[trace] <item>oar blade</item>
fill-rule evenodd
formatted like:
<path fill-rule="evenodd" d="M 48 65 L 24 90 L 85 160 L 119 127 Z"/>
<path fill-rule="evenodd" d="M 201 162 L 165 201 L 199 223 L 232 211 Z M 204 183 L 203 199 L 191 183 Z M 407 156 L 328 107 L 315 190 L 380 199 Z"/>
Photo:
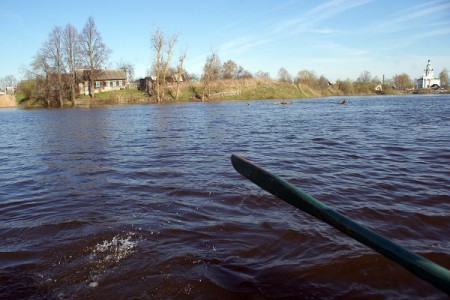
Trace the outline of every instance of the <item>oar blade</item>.
<path fill-rule="evenodd" d="M 450 295 L 450 271 L 435 263 L 400 246 L 388 239 L 357 223 L 345 216 L 335 211 L 326 205 L 278 177 L 239 155 L 233 154 L 231 160 L 234 167 L 238 172 L 265 190 L 285 201 L 332 226 L 342 232 L 390 259 L 424 280 L 429 282 L 442 291 Z"/>

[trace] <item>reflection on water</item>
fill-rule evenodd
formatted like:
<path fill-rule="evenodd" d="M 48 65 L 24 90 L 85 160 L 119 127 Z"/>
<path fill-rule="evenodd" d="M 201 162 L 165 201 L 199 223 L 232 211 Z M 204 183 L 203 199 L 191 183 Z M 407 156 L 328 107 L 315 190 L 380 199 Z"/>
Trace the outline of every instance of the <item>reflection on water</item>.
<path fill-rule="evenodd" d="M 408 248 L 450 269 L 450 242 L 447 231 L 450 218 L 450 154 L 450 97 L 446 95 L 411 96 L 351 97 L 347 105 L 337 105 L 339 98 L 297 100 L 291 105 L 273 105 L 272 101 L 196 103 L 51 110 L 0 110 L 0 298 L 92 298 L 209 298 L 284 297 L 307 298 L 409 298 L 426 297 L 445 298 L 444 294 L 391 262 L 335 230 L 262 191 L 235 172 L 229 161 L 231 153 L 240 153 L 355 220 Z"/>

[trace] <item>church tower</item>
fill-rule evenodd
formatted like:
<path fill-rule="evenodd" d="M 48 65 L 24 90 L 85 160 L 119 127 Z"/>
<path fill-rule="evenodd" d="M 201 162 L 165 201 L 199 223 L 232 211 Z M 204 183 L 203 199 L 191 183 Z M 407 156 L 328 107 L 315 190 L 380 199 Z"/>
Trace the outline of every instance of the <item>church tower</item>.
<path fill-rule="evenodd" d="M 431 66 L 430 60 L 428 60 L 428 64 L 426 65 L 426 69 L 424 71 L 424 77 L 430 78 L 434 79 L 434 74 L 433 70 Z"/>
<path fill-rule="evenodd" d="M 435 78 L 434 73 L 434 71 L 431 65 L 431 61 L 429 59 L 425 69 L 424 70 L 423 76 L 417 80 L 417 87 L 418 89 L 425 88 L 429 88 L 440 87 L 440 80 L 439 78 Z"/>

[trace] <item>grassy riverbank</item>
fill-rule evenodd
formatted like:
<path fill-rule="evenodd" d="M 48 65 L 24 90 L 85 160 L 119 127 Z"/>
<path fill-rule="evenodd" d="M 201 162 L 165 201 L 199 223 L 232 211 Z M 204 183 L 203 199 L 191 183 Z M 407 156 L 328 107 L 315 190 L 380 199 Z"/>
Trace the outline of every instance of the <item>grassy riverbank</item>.
<path fill-rule="evenodd" d="M 280 83 L 276 81 L 264 79 L 259 80 L 253 79 L 244 79 L 240 80 L 222 80 L 213 82 L 206 91 L 201 82 L 195 82 L 185 83 L 180 86 L 178 99 L 176 99 L 176 87 L 167 87 L 165 93 L 165 98 L 164 102 L 178 102 L 201 101 L 202 94 L 205 94 L 205 101 L 230 100 L 248 100 L 271 99 L 283 99 L 306 98 L 325 96 L 333 94 L 329 91 L 322 92 L 320 91 L 315 91 L 308 87 L 297 84 Z M 144 102 L 149 103 L 156 102 L 155 96 L 139 90 L 126 89 L 126 90 L 97 93 L 92 101 L 88 95 L 81 95 L 77 102 L 89 101 L 102 102 L 106 104 L 109 102 L 114 102 L 119 104 L 123 102 Z"/>
<path fill-rule="evenodd" d="M 201 101 L 202 95 L 205 94 L 204 101 L 240 100 L 285 99 L 309 98 L 333 96 L 373 95 L 377 94 L 374 82 L 358 82 L 342 81 L 335 84 L 322 86 L 318 85 L 311 85 L 300 83 L 286 83 L 277 81 L 270 79 L 234 79 L 230 80 L 220 80 L 212 82 L 207 89 L 199 82 L 188 82 L 184 83 L 180 86 L 178 99 L 176 97 L 176 86 L 166 87 L 164 103 L 177 102 L 182 102 Z M 74 102 L 70 101 L 65 101 L 64 106 L 87 106 L 125 104 L 150 103 L 156 103 L 156 97 L 145 92 L 134 89 L 123 90 L 99 93 L 92 99 L 87 95 L 81 95 Z M 41 107 L 47 107 L 46 102 L 42 100 L 27 100 L 19 101 L 23 98 L 18 97 L 18 101 L 21 106 L 26 108 Z M 389 87 L 385 87 L 384 94 L 410 94 L 414 91 L 407 91 L 395 90 Z M 434 91 L 429 90 L 423 91 L 422 90 L 417 93 L 429 93 Z"/>

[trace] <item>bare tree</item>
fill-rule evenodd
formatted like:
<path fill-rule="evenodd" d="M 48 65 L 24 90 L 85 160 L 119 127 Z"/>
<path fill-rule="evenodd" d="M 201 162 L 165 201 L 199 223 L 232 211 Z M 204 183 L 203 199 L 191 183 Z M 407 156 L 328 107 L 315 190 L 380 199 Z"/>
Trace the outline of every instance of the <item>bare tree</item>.
<path fill-rule="evenodd" d="M 238 66 L 234 61 L 230 60 L 229 60 L 224 63 L 222 68 L 223 70 L 223 79 L 228 79 L 237 78 Z"/>
<path fill-rule="evenodd" d="M 63 37 L 63 51 L 64 55 L 69 71 L 71 77 L 70 84 L 70 98 L 73 102 L 75 98 L 75 87 L 76 71 L 78 62 L 79 50 L 79 42 L 78 44 L 79 38 L 78 33 L 75 27 L 69 23 L 64 29 L 62 37 Z"/>
<path fill-rule="evenodd" d="M 36 78 L 36 93 L 37 97 L 45 100 L 47 106 L 51 106 L 51 101 L 56 97 L 58 105 L 63 106 L 62 91 L 63 93 L 62 75 L 64 71 L 64 65 L 62 53 L 62 31 L 61 27 L 55 26 L 53 30 L 49 34 L 48 38 L 43 44 L 34 58 L 31 66 L 30 77 Z"/>
<path fill-rule="evenodd" d="M 266 79 L 270 79 L 270 74 L 269 72 L 265 72 L 261 70 L 257 72 L 256 72 L 254 76 L 256 77 L 254 78 L 264 79 L 262 78 Z"/>
<path fill-rule="evenodd" d="M 202 78 L 203 86 L 203 90 L 201 99 L 204 101 L 207 95 L 206 93 L 210 94 L 210 86 L 212 81 L 220 79 L 221 71 L 221 65 L 220 60 L 218 56 L 214 50 L 212 50 L 212 53 L 207 57 L 206 62 L 203 69 L 203 74 Z"/>
<path fill-rule="evenodd" d="M 317 84 L 318 79 L 314 71 L 304 70 L 302 70 L 298 72 L 298 73 L 295 80 L 296 83 L 301 83 L 307 85 L 311 87 L 315 87 Z"/>
<path fill-rule="evenodd" d="M 223 64 L 222 69 L 221 77 L 224 79 L 244 79 L 253 78 L 253 74 L 248 71 L 241 66 L 242 65 L 237 65 L 234 61 L 230 60 L 228 60 Z"/>
<path fill-rule="evenodd" d="M 449 76 L 447 68 L 444 68 L 439 74 L 439 76 L 441 84 L 442 87 L 447 88 L 449 83 Z"/>
<path fill-rule="evenodd" d="M 184 61 L 186 57 L 186 54 L 187 50 L 185 49 L 181 54 L 179 58 L 179 62 L 177 67 L 176 82 L 177 86 L 176 89 L 176 93 L 175 100 L 177 101 L 179 97 L 180 83 L 182 80 L 183 82 L 183 74 L 185 73 L 183 67 Z"/>
<path fill-rule="evenodd" d="M 63 106 L 62 92 L 63 88 L 62 81 L 62 75 L 64 67 L 63 63 L 62 40 L 63 31 L 61 27 L 55 26 L 53 30 L 50 33 L 48 39 L 43 46 L 42 53 L 46 58 L 53 71 L 50 78 L 52 86 L 52 90 L 56 90 L 57 95 L 56 95 L 58 102 L 61 107 Z M 56 76 L 56 80 L 53 79 L 53 76 Z"/>
<path fill-rule="evenodd" d="M 6 86 L 13 87 L 16 85 L 17 81 L 16 77 L 13 75 L 8 75 L 2 78 L 2 80 L 8 85 Z"/>
<path fill-rule="evenodd" d="M 252 73 L 248 71 L 241 66 L 239 65 L 237 69 L 237 71 L 235 77 L 241 79 L 248 79 L 253 78 L 253 77 Z"/>
<path fill-rule="evenodd" d="M 94 21 L 93 17 L 89 17 L 89 18 L 82 31 L 80 37 L 80 47 L 81 59 L 83 63 L 89 70 L 88 74 L 87 74 L 89 82 L 89 94 L 92 99 L 94 96 L 93 90 L 94 88 L 94 80 L 98 72 L 102 67 L 103 65 L 107 63 L 111 50 L 104 44 L 101 34 L 98 31 Z"/>
<path fill-rule="evenodd" d="M 165 93 L 166 79 L 167 74 L 169 69 L 173 48 L 176 43 L 177 39 L 176 34 L 170 37 L 166 37 L 166 34 L 162 30 L 158 29 L 154 33 L 151 38 L 152 47 L 156 54 L 153 65 L 153 69 L 155 74 L 155 81 L 154 88 L 156 93 L 157 101 L 160 102 L 164 100 Z"/>
<path fill-rule="evenodd" d="M 323 75 L 321 75 L 317 80 L 317 84 L 323 89 L 327 88 L 329 86 L 329 82 L 327 78 Z"/>
<path fill-rule="evenodd" d="M 290 73 L 283 67 L 281 67 L 278 72 L 278 79 L 280 82 L 291 83 L 292 83 L 292 77 Z"/>
<path fill-rule="evenodd" d="M 17 82 L 14 76 L 12 75 L 8 75 L 0 79 L 0 93 L 10 93 L 14 94 L 16 90 L 16 86 Z"/>
<path fill-rule="evenodd" d="M 119 69 L 123 69 L 126 73 L 128 83 L 129 82 L 133 82 L 135 73 L 134 65 L 129 62 L 127 62 L 122 60 L 117 63 L 117 68 Z"/>
<path fill-rule="evenodd" d="M 158 29 L 157 29 L 152 36 L 151 39 L 152 46 L 156 56 L 154 60 L 153 67 L 155 73 L 156 81 L 154 84 L 154 88 L 157 96 L 157 101 L 159 102 L 161 101 L 160 94 L 160 78 L 162 71 L 163 60 L 162 56 L 163 56 L 164 39 L 164 35 L 162 31 Z"/>
<path fill-rule="evenodd" d="M 401 90 L 413 87 L 413 84 L 408 74 L 404 73 L 400 74 L 398 74 L 394 76 L 393 76 L 392 80 L 394 85 L 396 89 L 401 89 Z"/>
<path fill-rule="evenodd" d="M 31 65 L 31 69 L 27 73 L 28 78 L 34 78 L 35 82 L 36 82 L 35 87 L 35 93 L 36 97 L 44 100 L 46 105 L 48 106 L 50 105 L 49 86 L 49 78 L 52 72 L 52 69 L 49 63 L 48 57 L 41 47 L 41 49 L 38 52 L 33 58 Z"/>
<path fill-rule="evenodd" d="M 161 98 L 164 99 L 165 95 L 166 81 L 167 75 L 168 77 L 168 72 L 170 68 L 170 63 L 172 56 L 173 48 L 176 43 L 177 39 L 177 35 L 172 35 L 174 36 L 169 37 L 167 41 L 165 54 L 166 54 L 165 60 L 163 57 L 162 81 L 162 84 L 164 88 L 163 87 Z"/>
<path fill-rule="evenodd" d="M 368 71 L 363 71 L 359 76 L 357 79 L 358 82 L 370 82 L 372 80 L 372 76 L 370 72 Z"/>

